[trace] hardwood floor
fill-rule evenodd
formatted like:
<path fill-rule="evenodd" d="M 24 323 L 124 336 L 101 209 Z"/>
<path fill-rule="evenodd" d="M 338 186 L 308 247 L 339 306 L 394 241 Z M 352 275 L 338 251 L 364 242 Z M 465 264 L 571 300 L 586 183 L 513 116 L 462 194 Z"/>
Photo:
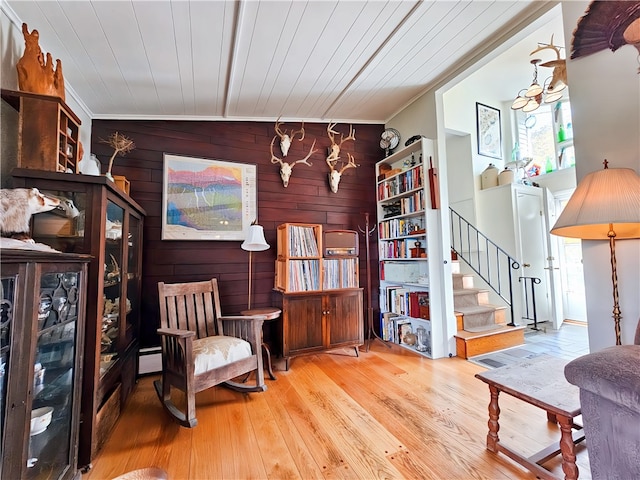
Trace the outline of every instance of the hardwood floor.
<path fill-rule="evenodd" d="M 268 391 L 245 395 L 218 386 L 197 395 L 198 426 L 190 430 L 176 425 L 164 412 L 151 385 L 156 376 L 141 377 L 110 438 L 83 480 L 108 479 L 138 468 L 156 466 L 165 469 L 171 479 L 532 479 L 536 477 L 504 456 L 491 453 L 484 448 L 487 432 L 489 388 L 473 376 L 486 368 L 458 358 L 430 360 L 394 345 L 387 349 L 380 341 L 374 341 L 369 352 L 362 351 L 356 359 L 353 348 L 291 359 L 289 371 L 283 371 L 283 362 L 276 360 L 276 381 L 267 380 Z M 511 447 L 530 455 L 559 440 L 559 429 L 546 421 L 546 412 L 503 394 L 500 398 L 500 438 Z M 583 443 L 577 447 L 580 478 L 590 478 L 586 449 Z M 560 459 L 556 457 L 544 465 L 562 478 Z"/>

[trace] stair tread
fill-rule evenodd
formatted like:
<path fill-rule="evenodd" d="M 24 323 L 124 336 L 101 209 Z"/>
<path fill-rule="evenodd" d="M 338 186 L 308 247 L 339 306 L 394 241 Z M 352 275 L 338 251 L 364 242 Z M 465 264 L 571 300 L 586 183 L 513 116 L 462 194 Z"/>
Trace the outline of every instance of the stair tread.
<path fill-rule="evenodd" d="M 523 330 L 527 327 L 521 326 L 498 326 L 495 328 L 478 332 L 472 332 L 464 330 L 458 330 L 454 337 L 469 339 L 487 336 L 498 334 L 506 332 L 511 332 L 519 330 Z"/>
<path fill-rule="evenodd" d="M 482 293 L 489 292 L 489 290 L 487 289 L 475 288 L 476 287 L 472 288 L 453 289 L 454 297 L 456 294 L 461 295 L 470 295 L 478 293 Z"/>
<path fill-rule="evenodd" d="M 494 305 L 490 304 L 478 304 L 480 305 L 466 306 L 459 306 L 455 307 L 455 310 L 465 315 L 480 313 L 490 312 L 498 310 L 502 310 L 506 308 L 505 306 Z"/>

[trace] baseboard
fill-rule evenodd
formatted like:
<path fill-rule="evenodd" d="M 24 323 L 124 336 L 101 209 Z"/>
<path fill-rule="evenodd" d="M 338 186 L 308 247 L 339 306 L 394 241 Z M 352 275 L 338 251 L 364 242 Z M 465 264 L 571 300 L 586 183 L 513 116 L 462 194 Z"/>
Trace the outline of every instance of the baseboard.
<path fill-rule="evenodd" d="M 139 360 L 138 375 L 145 375 L 159 373 L 162 371 L 162 366 L 161 347 L 153 347 L 140 349 L 139 354 Z"/>

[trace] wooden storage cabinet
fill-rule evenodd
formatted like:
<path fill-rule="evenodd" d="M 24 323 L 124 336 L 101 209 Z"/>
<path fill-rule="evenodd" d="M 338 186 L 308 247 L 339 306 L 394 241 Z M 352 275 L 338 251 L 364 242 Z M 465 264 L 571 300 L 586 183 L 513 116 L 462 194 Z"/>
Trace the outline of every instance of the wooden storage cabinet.
<path fill-rule="evenodd" d="M 361 288 L 336 291 L 311 293 L 305 292 L 286 293 L 278 291 L 274 292 L 274 304 L 282 310 L 281 336 L 282 346 L 282 352 L 288 369 L 290 358 L 297 355 L 320 352 L 336 348 L 349 347 L 358 347 L 364 343 L 363 296 Z"/>
<path fill-rule="evenodd" d="M 106 440 L 135 384 L 137 368 L 140 306 L 142 251 L 144 210 L 132 199 L 103 176 L 74 175 L 26 169 L 13 169 L 13 178 L 15 187 L 35 187 L 46 193 L 59 196 L 67 207 L 63 215 L 58 210 L 34 215 L 32 219 L 32 235 L 36 241 L 49 245 L 60 251 L 90 254 L 92 258 L 88 270 L 86 340 L 83 367 L 82 421 L 80 427 L 79 465 L 88 466 Z"/>
<path fill-rule="evenodd" d="M 58 97 L 3 89 L 2 98 L 19 112 L 18 167 L 31 169 L 73 173 L 78 173 L 77 164 L 79 160 L 79 130 L 81 122 L 63 100 Z"/>
<path fill-rule="evenodd" d="M 82 255 L 3 249 L 1 259 L 0 318 L 0 426 L 2 442 L 2 457 L 0 461 L 0 477 L 8 479 L 33 478 L 68 479 L 81 477 L 77 467 L 77 453 L 80 416 L 81 382 L 84 339 L 86 288 L 88 256 Z M 31 425 L 31 411 L 50 410 L 50 422 Z"/>
<path fill-rule="evenodd" d="M 434 190 L 436 204 L 434 209 L 428 176 L 429 160 L 435 156 L 434 141 L 424 138 L 376 163 L 377 189 L 377 222 L 379 241 L 380 308 L 382 314 L 381 335 L 384 340 L 392 341 L 423 355 L 433 358 L 439 358 L 451 352 L 456 327 L 453 306 L 452 284 L 449 252 L 448 226 L 447 205 Z"/>

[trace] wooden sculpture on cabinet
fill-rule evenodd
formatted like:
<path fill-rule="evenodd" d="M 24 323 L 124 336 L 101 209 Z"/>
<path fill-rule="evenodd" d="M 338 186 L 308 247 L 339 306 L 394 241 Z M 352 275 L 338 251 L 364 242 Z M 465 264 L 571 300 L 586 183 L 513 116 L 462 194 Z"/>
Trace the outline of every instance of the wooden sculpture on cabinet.
<path fill-rule="evenodd" d="M 51 54 L 47 53 L 45 58 L 39 44 L 39 33 L 35 28 L 30 34 L 26 23 L 22 23 L 22 30 L 25 41 L 25 50 L 22 57 L 18 61 L 16 66 L 18 75 L 18 81 L 19 89 L 23 91 L 28 92 L 60 97 L 64 102 L 65 98 L 65 91 L 61 60 L 57 59 L 55 70 Z"/>

